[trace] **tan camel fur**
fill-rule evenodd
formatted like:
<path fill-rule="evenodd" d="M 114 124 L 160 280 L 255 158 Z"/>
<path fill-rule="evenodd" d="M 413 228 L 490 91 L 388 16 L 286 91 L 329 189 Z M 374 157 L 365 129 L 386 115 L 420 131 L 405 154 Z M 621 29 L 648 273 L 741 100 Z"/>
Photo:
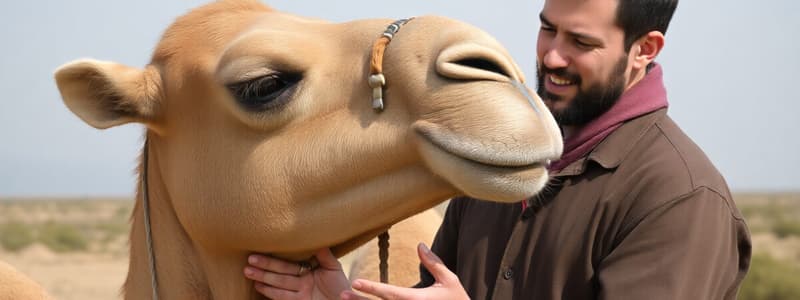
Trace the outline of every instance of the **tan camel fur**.
<path fill-rule="evenodd" d="M 258 251 L 291 260 L 307 260 L 317 248 L 332 247 L 336 255 L 343 255 L 399 221 L 431 207 L 452 196 L 464 194 L 495 201 L 514 202 L 537 193 L 548 179 L 544 163 L 561 155 L 561 139 L 557 126 L 538 97 L 531 103 L 511 81 L 525 81 L 506 51 L 490 35 L 463 23 L 435 16 L 418 17 L 404 26 L 385 50 L 384 66 L 386 111 L 378 113 L 371 106 L 372 91 L 367 83 L 371 46 L 393 20 L 381 19 L 335 23 L 299 17 L 271 10 L 256 1 L 219 1 L 191 11 L 168 28 L 155 49 L 151 62 L 142 69 L 85 58 L 60 67 L 54 76 L 66 106 L 85 122 L 99 129 L 134 122 L 146 126 L 150 209 L 160 297 L 164 299 L 259 299 L 251 283 L 241 274 L 248 254 Z M 150 299 L 151 287 L 143 218 L 142 193 L 138 193 L 132 219 L 130 268 L 123 292 L 126 299 Z"/>
<path fill-rule="evenodd" d="M 419 282 L 419 267 L 420 263 L 417 252 L 417 245 L 422 242 L 430 247 L 437 230 L 442 220 L 442 215 L 434 209 L 429 209 L 393 225 L 390 229 L 388 269 L 389 281 L 394 285 L 410 287 Z M 379 262 L 379 249 L 377 239 L 373 239 L 352 252 L 353 258 L 349 270 L 345 270 L 351 280 L 359 278 L 380 281 Z"/>
<path fill-rule="evenodd" d="M 41 300 L 52 299 L 41 286 L 6 263 L 0 261 L 0 300 Z"/>

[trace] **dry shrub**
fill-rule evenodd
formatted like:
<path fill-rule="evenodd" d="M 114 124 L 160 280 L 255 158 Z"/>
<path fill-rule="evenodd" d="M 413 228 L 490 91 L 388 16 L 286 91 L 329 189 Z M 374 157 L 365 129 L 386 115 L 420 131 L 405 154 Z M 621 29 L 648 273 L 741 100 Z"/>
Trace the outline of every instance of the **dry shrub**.
<path fill-rule="evenodd" d="M 35 242 L 34 230 L 29 225 L 18 222 L 9 222 L 11 223 L 0 224 L 0 244 L 5 250 L 14 252 L 22 249 L 30 245 Z"/>
<path fill-rule="evenodd" d="M 752 257 L 750 269 L 739 293 L 739 299 L 744 300 L 771 300 L 794 299 L 800 299 L 800 269 L 797 265 L 777 260 L 765 254 L 756 254 Z"/>
<path fill-rule="evenodd" d="M 89 243 L 87 238 L 77 227 L 70 224 L 65 224 L 50 222 L 43 225 L 39 232 L 39 240 L 50 249 L 57 252 L 83 251 L 87 249 Z"/>

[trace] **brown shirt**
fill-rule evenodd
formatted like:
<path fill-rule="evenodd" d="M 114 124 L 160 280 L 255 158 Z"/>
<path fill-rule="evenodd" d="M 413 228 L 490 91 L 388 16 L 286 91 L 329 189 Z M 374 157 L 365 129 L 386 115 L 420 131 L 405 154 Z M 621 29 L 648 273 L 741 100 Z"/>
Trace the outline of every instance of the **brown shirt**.
<path fill-rule="evenodd" d="M 458 276 L 471 299 L 734 299 L 749 265 L 751 246 L 748 230 L 731 197 L 725 181 L 705 155 L 661 109 L 627 122 L 606 138 L 587 156 L 571 164 L 554 176 L 553 183 L 523 212 L 520 204 L 504 204 L 460 198 L 451 201 L 432 248 Z M 434 283 L 430 274 L 422 268 L 420 287 Z"/>

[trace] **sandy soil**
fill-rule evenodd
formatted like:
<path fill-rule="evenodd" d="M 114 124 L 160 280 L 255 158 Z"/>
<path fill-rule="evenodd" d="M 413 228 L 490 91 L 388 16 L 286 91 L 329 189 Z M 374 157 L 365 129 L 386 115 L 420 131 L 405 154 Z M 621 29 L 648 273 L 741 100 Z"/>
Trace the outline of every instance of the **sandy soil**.
<path fill-rule="evenodd" d="M 127 256 L 92 253 L 80 253 L 58 254 L 39 244 L 35 244 L 17 253 L 6 253 L 0 252 L 0 259 L 8 263 L 40 284 L 53 296 L 57 299 L 67 300 L 120 299 L 119 290 L 124 281 L 128 266 L 128 260 Z"/>
<path fill-rule="evenodd" d="M 81 252 L 57 253 L 38 242 L 16 252 L 7 251 L 0 247 L 0 260 L 6 262 L 44 287 L 56 299 L 69 300 L 120 299 L 119 292 L 127 274 L 128 262 L 127 222 L 132 202 L 118 199 L 83 200 L 25 199 L 21 201 L 0 201 L 0 222 L 19 222 L 35 226 L 47 223 L 66 224 L 85 227 L 92 224 L 115 222 L 123 225 L 123 229 L 108 241 L 103 241 L 98 237 L 90 235 L 88 250 Z"/>

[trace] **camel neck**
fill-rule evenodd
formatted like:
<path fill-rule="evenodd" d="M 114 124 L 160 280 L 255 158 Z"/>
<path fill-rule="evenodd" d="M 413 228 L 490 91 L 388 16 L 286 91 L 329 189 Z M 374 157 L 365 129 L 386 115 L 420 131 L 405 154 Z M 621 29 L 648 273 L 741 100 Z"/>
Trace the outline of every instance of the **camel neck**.
<path fill-rule="evenodd" d="M 174 210 L 173 203 L 162 177 L 159 161 L 157 138 L 150 138 L 148 165 L 148 183 L 150 218 L 158 285 L 159 299 L 260 299 L 250 283 L 242 274 L 248 252 L 232 253 L 217 249 L 205 249 L 193 242 L 182 226 Z M 128 275 L 122 291 L 125 299 L 152 299 L 152 288 L 144 218 L 143 195 L 138 191 L 132 217 L 132 224 L 130 246 L 130 258 Z M 144 170 L 140 164 L 139 171 Z"/>

